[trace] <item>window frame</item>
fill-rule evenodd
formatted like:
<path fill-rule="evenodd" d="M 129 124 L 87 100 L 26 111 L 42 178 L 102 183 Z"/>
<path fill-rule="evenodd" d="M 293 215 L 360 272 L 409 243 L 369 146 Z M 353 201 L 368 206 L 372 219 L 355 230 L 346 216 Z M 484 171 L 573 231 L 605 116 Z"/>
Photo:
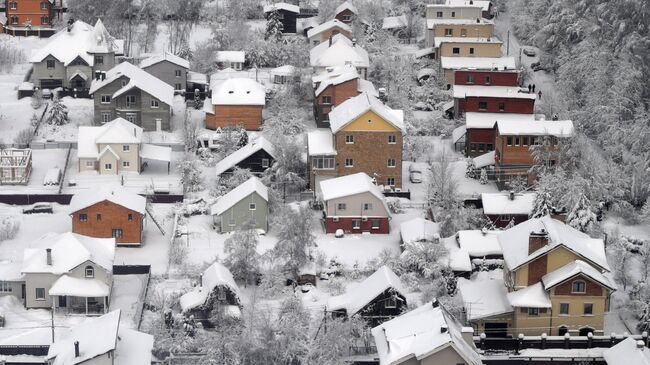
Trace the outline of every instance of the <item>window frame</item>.
<path fill-rule="evenodd" d="M 373 209 L 373 207 L 372 203 L 364 203 L 363 205 L 363 209 L 364 211 L 368 211 Z"/>
<path fill-rule="evenodd" d="M 559 311 L 559 315 L 562 316 L 567 316 L 569 315 L 570 307 L 570 303 L 560 303 Z M 566 311 L 563 311 L 563 308 L 566 308 Z"/>
<path fill-rule="evenodd" d="M 112 99 L 111 95 L 101 95 L 100 98 L 100 103 L 103 104 L 110 104 L 112 100 Z"/>
<path fill-rule="evenodd" d="M 352 144 L 356 143 L 354 141 L 354 135 L 345 135 L 345 143 L 348 144 Z"/>
<path fill-rule="evenodd" d="M 84 269 L 84 277 L 87 278 L 93 278 L 95 277 L 94 273 L 95 271 L 93 266 L 89 265 L 87 265 Z"/>
<path fill-rule="evenodd" d="M 38 301 L 45 301 L 45 288 L 35 288 L 35 300 Z M 39 290 L 42 294 L 43 295 L 39 295 Z"/>
<path fill-rule="evenodd" d="M 97 213 L 96 216 L 96 221 L 101 221 L 102 219 L 102 215 L 101 213 Z"/>
<path fill-rule="evenodd" d="M 356 219 L 352 219 L 352 229 L 355 230 L 360 230 L 361 228 L 361 219 L 358 219 L 354 218 Z"/>
<path fill-rule="evenodd" d="M 392 186 L 396 185 L 395 184 L 395 178 L 393 177 L 389 177 L 385 180 L 387 181 L 387 185 Z"/>
<path fill-rule="evenodd" d="M 0 281 L 0 293 L 12 293 L 13 291 L 13 289 L 11 283 L 8 281 Z"/>
<path fill-rule="evenodd" d="M 10 10 L 17 10 L 17 2 L 15 1 L 11 2 L 10 1 L 9 6 Z"/>
<path fill-rule="evenodd" d="M 387 160 L 387 168 L 395 168 L 396 166 L 396 160 L 391 158 Z"/>
<path fill-rule="evenodd" d="M 533 317 L 539 317 L 540 312 L 539 308 L 528 307 L 527 310 L 527 315 Z"/>
<path fill-rule="evenodd" d="M 381 225 L 381 220 L 378 218 L 372 218 L 371 221 L 371 229 L 376 229 L 376 230 L 380 229 Z"/>
<path fill-rule="evenodd" d="M 593 316 L 593 303 L 583 303 L 583 316 Z M 587 308 L 589 308 L 589 313 L 587 313 Z"/>
<path fill-rule="evenodd" d="M 261 164 L 262 168 L 269 168 L 270 166 L 270 160 L 267 158 L 262 158 L 261 160 Z"/>
<path fill-rule="evenodd" d="M 346 210 L 347 206 L 346 203 L 337 203 L 337 210 L 342 211 Z"/>
<path fill-rule="evenodd" d="M 488 102 L 486 101 L 478 101 L 478 110 L 484 111 L 488 109 Z"/>
<path fill-rule="evenodd" d="M 388 144 L 396 144 L 396 135 L 389 135 L 388 138 Z"/>
<path fill-rule="evenodd" d="M 345 161 L 345 167 L 349 168 L 350 167 L 354 167 L 354 160 L 351 158 L 346 158 Z"/>
<path fill-rule="evenodd" d="M 132 107 L 133 107 L 137 104 L 137 100 L 136 95 L 126 95 L 125 98 L 126 106 L 127 108 Z"/>
<path fill-rule="evenodd" d="M 122 161 L 122 167 L 125 168 L 130 168 L 130 161 Z"/>
<path fill-rule="evenodd" d="M 158 109 L 160 106 L 160 104 L 159 100 L 155 99 L 151 99 L 151 108 L 154 109 Z"/>
<path fill-rule="evenodd" d="M 397 299 L 395 295 L 392 295 L 384 301 L 384 308 L 387 309 L 396 309 L 397 307 Z"/>
<path fill-rule="evenodd" d="M 460 48 L 458 47 L 453 47 L 452 50 L 452 55 L 460 55 Z"/>
<path fill-rule="evenodd" d="M 249 203 L 249 211 L 256 211 L 256 203 Z"/>
<path fill-rule="evenodd" d="M 124 145 L 122 145 L 122 151 L 125 152 L 130 152 L 130 145 L 126 144 Z"/>
<path fill-rule="evenodd" d="M 469 50 L 469 54 L 471 55 L 475 55 L 475 49 L 474 47 L 470 47 Z"/>
<path fill-rule="evenodd" d="M 577 279 L 579 280 L 576 280 L 572 281 L 571 286 L 571 294 L 586 294 L 586 282 L 583 280 Z M 576 291 L 575 289 L 575 285 L 577 284 L 582 284 L 583 288 L 583 290 L 581 291 Z"/>
<path fill-rule="evenodd" d="M 112 163 L 105 163 L 104 168 L 106 170 L 112 170 Z"/>
<path fill-rule="evenodd" d="M 331 105 L 332 103 L 331 96 L 327 95 L 323 95 L 322 98 L 322 104 L 324 104 Z"/>
<path fill-rule="evenodd" d="M 133 221 L 133 215 L 132 213 L 128 213 L 127 217 L 127 221 Z"/>
<path fill-rule="evenodd" d="M 103 65 L 104 63 L 104 57 L 101 55 L 95 55 L 94 58 L 94 64 L 97 65 Z"/>
<path fill-rule="evenodd" d="M 79 216 L 79 222 L 86 222 L 88 221 L 88 217 L 86 213 L 80 213 Z"/>
<path fill-rule="evenodd" d="M 123 230 L 120 228 L 112 228 L 112 235 L 111 237 L 116 239 L 123 238 L 124 234 Z"/>
<path fill-rule="evenodd" d="M 46 67 L 48 70 L 51 69 L 55 69 L 56 67 L 56 65 L 55 60 L 46 60 Z"/>

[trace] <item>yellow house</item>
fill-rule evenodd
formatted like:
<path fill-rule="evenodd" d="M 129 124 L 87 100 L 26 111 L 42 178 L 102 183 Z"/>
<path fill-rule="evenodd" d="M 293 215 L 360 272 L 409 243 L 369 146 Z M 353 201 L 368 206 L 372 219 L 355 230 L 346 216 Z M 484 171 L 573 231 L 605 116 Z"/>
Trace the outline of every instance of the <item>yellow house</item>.
<path fill-rule="evenodd" d="M 435 37 L 463 37 L 486 38 L 490 38 L 493 33 L 493 21 L 480 18 L 476 18 L 474 19 L 427 19 L 426 22 L 425 47 L 433 47 Z"/>
<path fill-rule="evenodd" d="M 502 52 L 501 51 L 502 41 L 495 37 L 480 38 L 474 37 L 434 37 L 435 58 L 446 57 L 487 57 L 494 58 L 501 57 Z"/>

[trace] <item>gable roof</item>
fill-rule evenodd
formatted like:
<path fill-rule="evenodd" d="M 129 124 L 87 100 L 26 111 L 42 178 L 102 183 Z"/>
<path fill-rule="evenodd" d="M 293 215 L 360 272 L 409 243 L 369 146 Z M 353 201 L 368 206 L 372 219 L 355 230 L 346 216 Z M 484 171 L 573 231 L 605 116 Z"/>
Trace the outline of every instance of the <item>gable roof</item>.
<path fill-rule="evenodd" d="M 313 67 L 323 67 L 342 66 L 347 64 L 351 64 L 356 67 L 369 68 L 369 59 L 367 51 L 342 34 L 337 34 L 332 39 L 332 44 L 330 45 L 329 41 L 321 43 L 310 50 L 310 65 Z"/>
<path fill-rule="evenodd" d="M 167 61 L 183 68 L 188 69 L 190 68 L 190 62 L 187 60 L 171 53 L 165 51 L 161 54 L 154 55 L 141 61 L 139 67 L 143 69 L 162 62 Z"/>
<path fill-rule="evenodd" d="M 320 181 L 320 192 L 324 201 L 326 201 L 339 198 L 369 192 L 370 193 L 382 201 L 384 201 L 384 197 L 378 186 L 375 185 L 373 181 L 366 173 L 361 172 Z"/>
<path fill-rule="evenodd" d="M 556 248 L 562 246 L 605 271 L 610 271 L 605 252 L 604 244 L 602 239 L 594 239 L 572 227 L 550 217 L 546 216 L 541 218 L 532 218 L 504 231 L 499 235 L 498 239 L 503 251 L 504 261 L 510 270 L 514 270 L 536 258 L 546 254 Z M 539 234 L 543 229 L 548 235 L 549 244 L 530 254 L 528 252 L 529 247 L 528 243 L 530 234 L 534 232 Z"/>
<path fill-rule="evenodd" d="M 548 293 L 544 288 L 541 282 L 539 282 L 518 290 L 508 293 L 507 295 L 511 306 L 517 308 L 527 307 L 538 308 L 551 308 L 552 304 Z"/>
<path fill-rule="evenodd" d="M 500 120 L 496 122 L 497 129 L 500 135 L 521 135 L 544 136 L 554 136 L 560 138 L 572 137 L 574 133 L 574 126 L 572 120 L 539 120 L 523 122 L 522 121 L 504 120 Z"/>
<path fill-rule="evenodd" d="M 483 209 L 485 215 L 524 215 L 529 216 L 533 209 L 536 193 L 513 193 L 513 200 L 510 199 L 510 193 L 482 193 L 481 197 Z"/>
<path fill-rule="evenodd" d="M 400 131 L 404 132 L 403 110 L 398 110 L 390 109 L 377 98 L 366 93 L 362 93 L 349 99 L 337 106 L 329 113 L 330 125 L 331 129 L 334 134 L 367 112 L 372 111 L 384 120 Z"/>
<path fill-rule="evenodd" d="M 218 83 L 213 91 L 211 100 L 213 105 L 265 105 L 265 87 L 254 80 L 247 78 L 231 78 Z"/>
<path fill-rule="evenodd" d="M 320 129 L 307 133 L 307 138 L 308 156 L 334 156 L 338 154 L 334 146 L 334 137 L 330 130 L 326 129 Z"/>
<path fill-rule="evenodd" d="M 408 21 L 407 17 L 403 13 L 403 15 L 387 17 L 383 18 L 382 23 L 382 29 L 387 30 L 397 29 L 404 28 L 408 25 Z"/>
<path fill-rule="evenodd" d="M 93 80 L 89 91 L 90 95 L 95 93 L 123 76 L 127 77 L 130 81 L 126 85 L 114 93 L 111 97 L 115 98 L 134 88 L 137 88 L 158 99 L 169 106 L 173 105 L 174 88 L 170 85 L 132 64 L 128 62 L 124 62 L 107 71 L 105 80 Z"/>
<path fill-rule="evenodd" d="M 650 351 L 641 340 L 637 341 L 631 336 L 612 347 L 603 351 L 603 357 L 608 365 L 650 365 Z"/>
<path fill-rule="evenodd" d="M 344 1 L 343 3 L 338 6 L 335 10 L 334 14 L 337 15 L 346 10 L 348 10 L 355 14 L 358 14 L 358 9 L 348 1 Z"/>
<path fill-rule="evenodd" d="M 469 320 L 476 320 L 512 312 L 513 309 L 508 299 L 506 287 L 502 279 L 475 280 L 471 281 L 464 278 L 458 278 L 458 286 L 464 305 L 467 310 L 467 316 Z"/>
<path fill-rule="evenodd" d="M 350 26 L 342 22 L 337 19 L 332 19 L 308 30 L 307 35 L 308 38 L 311 38 L 317 35 L 333 28 L 337 27 L 349 33 L 352 31 Z"/>
<path fill-rule="evenodd" d="M 411 311 L 401 315 L 372 329 L 381 365 L 399 365 L 412 358 L 422 360 L 444 349 L 450 347 L 470 365 L 482 365 L 481 358 L 475 346 L 466 342 L 462 337 L 462 325 L 442 307 L 436 302 L 427 303 Z"/>
<path fill-rule="evenodd" d="M 215 262 L 202 273 L 202 286 L 198 287 L 191 291 L 180 297 L 180 304 L 183 312 L 187 311 L 203 305 L 212 291 L 218 286 L 226 286 L 236 295 L 238 303 L 241 304 L 241 293 L 230 271 L 224 266 L 217 262 Z"/>
<path fill-rule="evenodd" d="M 575 260 L 558 269 L 543 276 L 542 280 L 545 290 L 548 290 L 555 286 L 560 284 L 578 275 L 583 275 L 604 286 L 612 290 L 616 290 L 616 285 L 599 271 L 589 264 L 581 260 Z"/>
<path fill-rule="evenodd" d="M 215 204 L 211 208 L 211 215 L 220 215 L 245 198 L 254 193 L 256 193 L 266 201 L 268 202 L 268 188 L 263 184 L 259 178 L 253 176 L 223 196 L 219 198 Z"/>
<path fill-rule="evenodd" d="M 498 236 L 502 231 L 497 230 L 493 231 L 471 230 L 462 230 L 457 232 L 457 240 L 460 247 L 468 252 L 470 257 L 482 257 L 490 255 L 502 255 L 502 249 L 498 240 Z"/>
<path fill-rule="evenodd" d="M 78 132 L 78 144 L 77 149 L 79 158 L 97 158 L 107 151 L 98 151 L 98 144 L 140 144 L 142 139 L 142 128 L 121 118 L 118 118 L 101 126 L 80 126 Z"/>
<path fill-rule="evenodd" d="M 347 316 L 351 317 L 357 313 L 370 303 L 382 293 L 391 288 L 399 294 L 405 297 L 406 293 L 399 278 L 388 266 L 383 266 L 374 273 L 356 286 L 354 290 L 339 296 L 330 298 L 327 305 L 327 311 L 346 309 Z"/>
<path fill-rule="evenodd" d="M 246 145 L 226 157 L 217 163 L 215 166 L 217 176 L 234 167 L 238 164 L 258 151 L 263 150 L 267 152 L 271 157 L 275 158 L 275 148 L 265 137 L 259 137 L 256 139 L 251 141 Z"/>
<path fill-rule="evenodd" d="M 61 234 L 49 234 L 42 237 L 33 243 L 33 247 L 39 248 L 25 248 L 23 258 L 22 273 L 42 273 L 63 274 L 68 272 L 86 261 L 90 261 L 98 265 L 111 272 L 115 253 L 115 238 L 94 238 L 68 232 Z M 46 248 L 51 248 L 51 265 L 47 264 Z"/>
<path fill-rule="evenodd" d="M 235 62 L 244 63 L 245 61 L 245 52 L 243 51 L 217 51 L 216 56 L 216 61 L 219 62 Z"/>
<path fill-rule="evenodd" d="M 120 187 L 103 186 L 98 189 L 87 190 L 77 193 L 72 197 L 69 208 L 70 215 L 74 213 L 103 201 L 108 201 L 144 215 L 146 211 L 146 198 L 134 193 L 128 191 Z"/>
<path fill-rule="evenodd" d="M 69 329 L 53 343 L 50 345 L 47 356 L 48 360 L 53 359 L 52 365 L 73 365 L 82 363 L 116 349 L 118 341 L 118 331 L 121 312 L 119 309 L 96 318 L 89 318 L 84 322 Z M 75 357 L 75 342 L 79 342 L 79 357 Z"/>
<path fill-rule="evenodd" d="M 319 84 L 318 88 L 315 91 L 315 96 L 318 96 L 330 86 L 335 86 L 355 79 L 359 79 L 359 75 L 357 72 L 355 67 L 351 65 L 345 65 L 345 66 L 327 69 L 322 73 L 312 78 L 318 80 Z"/>
<path fill-rule="evenodd" d="M 278 10 L 283 10 L 294 13 L 299 13 L 300 11 L 300 7 L 298 6 L 282 2 L 278 2 L 280 3 L 277 3 L 266 5 L 263 8 L 264 13 L 266 13 Z"/>

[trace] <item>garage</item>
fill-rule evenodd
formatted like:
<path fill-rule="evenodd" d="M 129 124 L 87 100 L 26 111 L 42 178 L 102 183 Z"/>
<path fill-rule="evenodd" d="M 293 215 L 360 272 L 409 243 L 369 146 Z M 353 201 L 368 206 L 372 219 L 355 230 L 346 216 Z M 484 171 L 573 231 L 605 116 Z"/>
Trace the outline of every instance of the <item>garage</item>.
<path fill-rule="evenodd" d="M 502 323 L 499 322 L 495 323 L 485 323 L 485 333 L 487 337 L 494 338 L 503 338 L 508 336 L 508 330 L 507 332 L 508 327 L 507 323 Z"/>
<path fill-rule="evenodd" d="M 61 79 L 41 79 L 40 81 L 41 89 L 48 89 L 52 90 L 63 86 L 63 80 Z"/>

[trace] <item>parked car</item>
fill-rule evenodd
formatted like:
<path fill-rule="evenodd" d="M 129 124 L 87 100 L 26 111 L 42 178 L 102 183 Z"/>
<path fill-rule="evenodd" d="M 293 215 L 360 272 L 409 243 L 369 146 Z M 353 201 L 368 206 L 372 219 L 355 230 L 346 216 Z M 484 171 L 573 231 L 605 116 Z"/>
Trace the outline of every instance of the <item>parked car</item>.
<path fill-rule="evenodd" d="M 409 168 L 409 179 L 411 183 L 422 183 L 422 173 L 419 168 L 412 165 Z"/>
<path fill-rule="evenodd" d="M 50 214 L 54 212 L 53 211 L 52 205 L 49 203 L 38 203 L 33 205 L 28 208 L 23 209 L 23 214 L 29 214 L 48 213 Z"/>
<path fill-rule="evenodd" d="M 534 72 L 540 71 L 547 71 L 547 68 L 541 65 L 540 62 L 535 62 L 537 63 L 531 64 L 531 67 Z"/>
<path fill-rule="evenodd" d="M 42 89 L 41 94 L 43 99 L 51 99 L 53 95 L 51 90 L 49 89 Z"/>
<path fill-rule="evenodd" d="M 532 57 L 536 56 L 536 52 L 535 49 L 531 48 L 523 48 L 523 53 L 527 56 Z"/>

